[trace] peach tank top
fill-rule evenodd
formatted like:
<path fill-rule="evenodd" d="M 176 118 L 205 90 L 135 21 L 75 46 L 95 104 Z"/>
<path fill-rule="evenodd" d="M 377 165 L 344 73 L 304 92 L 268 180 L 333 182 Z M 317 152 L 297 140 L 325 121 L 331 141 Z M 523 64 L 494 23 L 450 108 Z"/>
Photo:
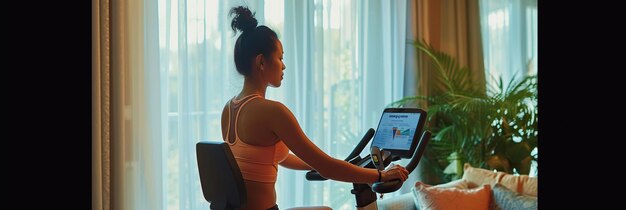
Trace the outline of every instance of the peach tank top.
<path fill-rule="evenodd" d="M 229 145 L 237 162 L 243 177 L 242 179 L 260 182 L 273 183 L 276 181 L 277 175 L 277 170 L 278 163 L 288 157 L 289 149 L 280 139 L 276 144 L 268 146 L 262 146 L 247 144 L 239 138 L 237 131 L 237 123 L 240 111 L 248 102 L 261 96 L 257 94 L 251 94 L 239 100 L 237 100 L 235 96 L 228 104 L 229 118 L 228 127 L 226 137 L 226 141 Z M 234 115 L 230 113 L 236 113 Z"/>

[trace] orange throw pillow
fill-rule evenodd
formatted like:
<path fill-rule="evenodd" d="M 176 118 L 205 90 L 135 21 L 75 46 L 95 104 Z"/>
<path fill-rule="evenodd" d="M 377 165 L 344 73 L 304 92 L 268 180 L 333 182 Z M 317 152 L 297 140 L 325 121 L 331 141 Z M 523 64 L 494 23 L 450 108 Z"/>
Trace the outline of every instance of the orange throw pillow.
<path fill-rule="evenodd" d="M 412 190 L 414 195 L 414 199 L 419 202 L 419 210 L 440 210 L 455 209 L 478 210 L 488 210 L 491 197 L 491 189 L 490 185 L 486 185 L 476 188 L 470 189 L 448 188 L 436 187 L 425 184 L 421 182 L 417 182 Z"/>

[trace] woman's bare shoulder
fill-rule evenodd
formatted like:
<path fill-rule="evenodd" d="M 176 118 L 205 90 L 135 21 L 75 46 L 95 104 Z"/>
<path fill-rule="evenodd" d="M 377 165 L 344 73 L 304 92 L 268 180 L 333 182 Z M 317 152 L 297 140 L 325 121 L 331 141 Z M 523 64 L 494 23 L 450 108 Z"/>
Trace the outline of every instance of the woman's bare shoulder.
<path fill-rule="evenodd" d="M 289 109 L 282 103 L 281 102 L 269 99 L 262 99 L 264 100 L 259 100 L 259 105 L 261 105 L 264 110 L 271 111 L 289 111 Z"/>
<path fill-rule="evenodd" d="M 267 99 L 262 99 L 264 100 L 258 100 L 258 101 L 255 105 L 256 109 L 260 112 L 260 114 L 264 117 L 275 119 L 292 120 L 292 118 L 295 118 L 293 114 L 287 106 L 282 103 L 281 102 Z"/>

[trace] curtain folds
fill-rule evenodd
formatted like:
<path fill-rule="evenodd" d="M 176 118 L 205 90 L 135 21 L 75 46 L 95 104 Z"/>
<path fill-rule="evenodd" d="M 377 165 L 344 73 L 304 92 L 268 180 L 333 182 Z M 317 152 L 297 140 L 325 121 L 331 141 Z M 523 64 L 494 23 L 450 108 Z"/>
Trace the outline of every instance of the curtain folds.
<path fill-rule="evenodd" d="M 220 116 L 225 103 L 241 90 L 243 79 L 235 70 L 232 54 L 235 40 L 230 26 L 229 9 L 238 5 L 246 5 L 255 12 L 260 24 L 266 24 L 277 31 L 285 49 L 285 78 L 281 88 L 268 88 L 267 99 L 281 101 L 293 111 L 304 131 L 316 145 L 333 157 L 344 159 L 369 127 L 375 128 L 384 108 L 392 102 L 404 96 L 407 1 L 298 1 L 264 0 L 260 1 L 160 0 L 129 1 L 125 0 L 100 0 L 93 3 L 93 35 L 94 39 L 93 90 L 94 128 L 93 164 L 93 209 L 209 209 L 209 204 L 203 198 L 199 182 L 194 145 L 199 141 L 221 141 Z M 280 168 L 277 185 L 278 203 L 281 208 L 314 205 L 326 205 L 336 209 L 354 209 L 354 196 L 350 194 L 351 184 L 333 181 L 311 182 L 305 180 L 305 172 Z"/>
<path fill-rule="evenodd" d="M 159 128 L 150 124 L 149 115 L 144 111 L 151 95 L 145 85 L 150 78 L 143 73 L 148 72 L 144 62 L 144 1 L 106 0 L 93 0 L 92 5 L 92 136 L 92 209 L 162 209 L 157 201 L 161 195 L 158 183 L 152 183 L 161 174 L 159 168 L 152 165 L 161 162 L 158 146 L 145 148 L 136 146 L 143 141 L 148 145 L 159 140 L 149 134 L 147 129 Z"/>
<path fill-rule="evenodd" d="M 284 1 L 285 25 L 280 34 L 284 34 L 285 62 L 287 67 L 283 87 L 267 92 L 275 95 L 278 100 L 283 102 L 293 111 L 305 132 L 316 145 L 332 156 L 341 159 L 347 155 L 368 128 L 376 128 L 383 109 L 390 103 L 401 98 L 403 94 L 404 54 L 406 39 L 405 35 L 406 1 L 381 2 L 376 1 Z M 337 209 L 352 209 L 354 205 L 353 196 L 348 192 L 352 187 L 350 183 L 332 182 L 309 182 L 303 179 L 305 173 L 282 169 L 279 173 L 279 180 L 277 189 L 279 206 L 327 205 Z"/>
<path fill-rule="evenodd" d="M 363 117 L 361 120 L 365 130 L 371 127 L 376 128 L 383 109 L 390 103 L 403 97 L 404 93 L 404 88 L 403 84 L 404 78 L 405 61 L 406 32 L 406 1 L 358 1 L 356 4 L 358 9 L 357 16 L 361 21 L 357 21 L 358 27 L 356 52 L 357 56 L 357 66 L 361 71 L 363 77 L 361 97 L 363 106 L 362 113 Z"/>
<path fill-rule="evenodd" d="M 319 97 L 324 93 L 324 79 L 321 65 L 325 65 L 323 59 L 324 39 L 316 34 L 323 34 L 321 27 L 315 27 L 314 22 L 322 23 L 323 19 L 317 14 L 315 5 L 313 1 L 284 1 L 284 11 L 278 11 L 284 14 L 284 24 L 284 28 L 274 28 L 280 32 L 284 50 L 285 76 L 282 86 L 278 89 L 268 88 L 268 96 L 285 104 L 293 112 L 307 136 L 321 148 L 328 148 L 323 134 L 326 129 L 321 122 L 319 113 L 324 112 L 322 103 L 323 99 Z M 325 198 L 319 194 L 310 192 L 321 192 L 328 187 L 329 183 L 315 183 L 311 184 L 301 178 L 305 175 L 301 172 L 281 168 L 279 171 L 278 180 L 276 184 L 278 203 L 281 208 L 288 207 L 310 205 L 314 203 L 322 204 Z"/>
<path fill-rule="evenodd" d="M 503 78 L 505 88 L 509 81 L 514 77 L 518 80 L 527 75 L 536 75 L 538 70 L 537 24 L 537 0 L 506 0 L 498 1 L 480 0 L 480 23 L 483 36 L 482 36 L 484 52 L 484 62 L 486 67 L 485 72 L 489 75 L 486 79 L 490 85 L 495 85 L 500 76 Z"/>
<path fill-rule="evenodd" d="M 94 0 L 92 3 L 92 103 L 92 209 L 105 210 L 111 209 L 111 161 L 110 146 L 111 134 L 110 81 L 110 0 Z"/>
<path fill-rule="evenodd" d="M 407 19 L 407 39 L 412 40 L 424 41 L 435 48 L 456 58 L 460 65 L 469 67 L 472 72 L 472 82 L 480 87 L 485 87 L 485 76 L 483 64 L 481 32 L 478 0 L 457 1 L 451 0 L 417 0 L 410 1 L 407 8 L 410 15 Z M 418 95 L 429 96 L 437 94 L 440 84 L 436 83 L 436 73 L 431 63 L 427 62 L 426 55 L 416 51 L 414 47 L 408 46 L 412 49 L 407 49 L 407 74 L 411 79 L 405 77 L 405 84 L 406 96 Z M 437 184 L 442 182 L 435 176 L 429 176 L 421 171 L 431 168 L 426 156 L 416 168 L 416 172 L 412 173 L 406 183 L 420 181 L 431 184 Z M 401 188 L 401 191 L 408 192 L 412 186 L 406 185 Z M 417 106 L 427 110 L 428 104 L 422 103 Z"/>
<path fill-rule="evenodd" d="M 417 0 L 415 7 L 411 7 L 416 15 L 413 20 L 415 29 L 414 40 L 423 40 L 435 48 L 456 58 L 460 66 L 467 66 L 472 72 L 473 78 L 472 80 L 476 85 L 485 84 L 485 79 L 482 51 L 482 42 L 480 32 L 480 19 L 478 9 L 478 0 L 458 1 L 446 0 L 442 1 L 422 0 Z M 425 55 L 418 55 L 418 83 L 416 92 L 421 95 L 432 95 L 436 91 L 435 74 L 429 62 L 419 62 L 425 60 Z"/>

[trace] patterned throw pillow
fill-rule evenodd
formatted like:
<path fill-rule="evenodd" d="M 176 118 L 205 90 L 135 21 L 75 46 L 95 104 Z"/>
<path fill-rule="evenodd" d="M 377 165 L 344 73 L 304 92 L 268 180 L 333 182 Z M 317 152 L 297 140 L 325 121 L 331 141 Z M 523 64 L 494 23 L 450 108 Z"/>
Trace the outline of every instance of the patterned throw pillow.
<path fill-rule="evenodd" d="M 502 209 L 509 210 L 527 210 L 538 209 L 537 197 L 533 196 L 525 195 L 512 191 L 500 184 L 495 184 L 492 190 L 493 194 L 492 204 L 491 205 L 491 209 L 498 210 Z"/>
<path fill-rule="evenodd" d="M 434 187 L 418 181 L 413 189 L 412 189 L 415 201 L 419 204 L 419 210 L 441 210 L 454 209 L 477 210 L 488 210 L 489 208 L 491 193 L 490 185 L 485 185 L 477 188 L 469 189 L 450 188 Z"/>

